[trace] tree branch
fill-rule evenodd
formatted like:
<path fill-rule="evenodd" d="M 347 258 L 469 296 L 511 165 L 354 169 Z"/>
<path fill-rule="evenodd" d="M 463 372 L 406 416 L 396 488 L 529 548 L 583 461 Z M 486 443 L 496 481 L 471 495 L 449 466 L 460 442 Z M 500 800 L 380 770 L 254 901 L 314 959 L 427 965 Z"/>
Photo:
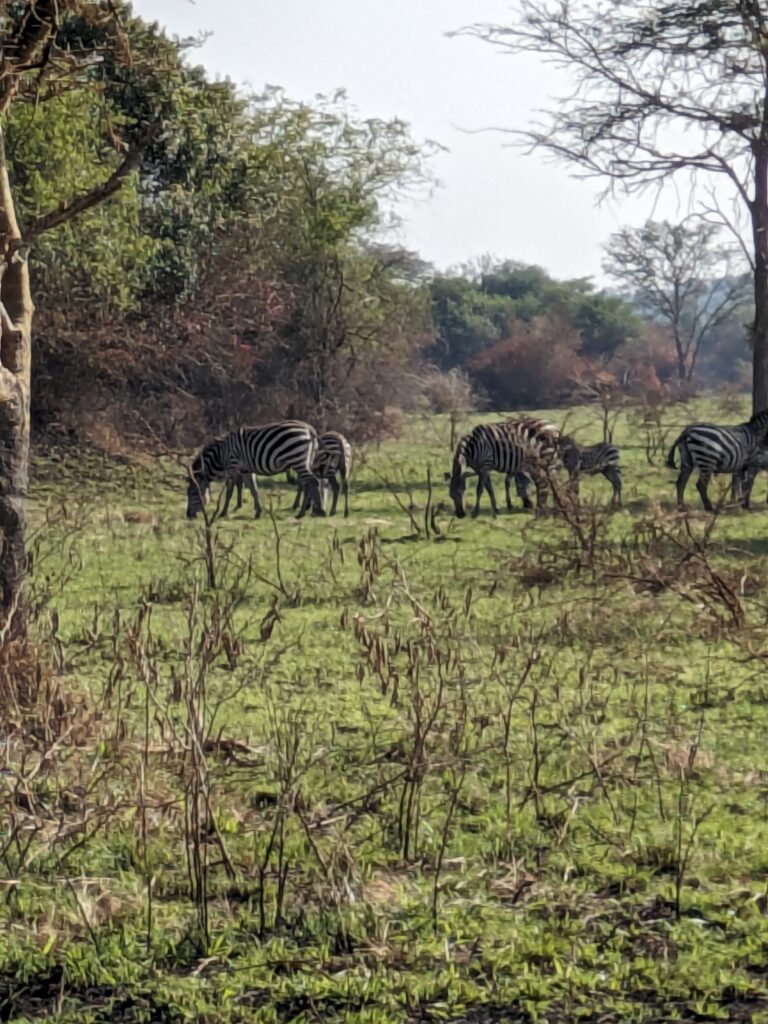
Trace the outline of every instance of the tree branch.
<path fill-rule="evenodd" d="M 144 132 L 141 137 L 129 150 L 121 164 L 117 167 L 106 181 L 90 190 L 62 203 L 55 209 L 34 219 L 23 232 L 23 242 L 27 243 L 43 233 L 68 222 L 89 209 L 99 204 L 119 190 L 128 176 L 137 168 L 145 151 L 158 129 L 157 124 Z"/>

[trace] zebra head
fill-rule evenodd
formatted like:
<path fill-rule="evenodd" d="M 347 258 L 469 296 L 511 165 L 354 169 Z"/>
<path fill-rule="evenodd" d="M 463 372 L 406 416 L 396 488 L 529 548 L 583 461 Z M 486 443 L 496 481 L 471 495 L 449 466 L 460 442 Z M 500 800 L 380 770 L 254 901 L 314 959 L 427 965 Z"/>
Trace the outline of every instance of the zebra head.
<path fill-rule="evenodd" d="M 186 516 L 190 519 L 196 517 L 210 498 L 210 485 L 211 481 L 205 469 L 205 464 L 202 456 L 198 456 L 192 464 L 187 493 L 187 507 Z"/>
<path fill-rule="evenodd" d="M 562 435 L 558 438 L 556 448 L 563 465 L 569 471 L 578 467 L 579 459 L 579 448 L 575 441 L 570 437 L 566 435 Z"/>

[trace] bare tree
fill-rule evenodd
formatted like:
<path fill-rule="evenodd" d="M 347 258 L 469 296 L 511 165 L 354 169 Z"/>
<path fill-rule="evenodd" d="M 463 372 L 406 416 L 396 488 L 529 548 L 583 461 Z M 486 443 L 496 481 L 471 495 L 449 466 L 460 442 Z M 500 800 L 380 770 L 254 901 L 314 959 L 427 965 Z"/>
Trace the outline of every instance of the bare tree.
<path fill-rule="evenodd" d="M 687 218 L 679 224 L 649 221 L 640 228 L 625 228 L 612 235 L 605 247 L 606 255 L 603 266 L 606 273 L 629 288 L 646 314 L 669 325 L 675 345 L 678 379 L 681 386 L 691 382 L 700 350 L 714 332 L 743 306 L 748 290 L 748 278 L 737 264 L 735 247 L 716 243 L 719 226 L 698 218 Z"/>
<path fill-rule="evenodd" d="M 514 25 L 477 24 L 461 31 L 513 53 L 535 52 L 571 74 L 575 88 L 536 125 L 515 133 L 527 150 L 541 149 L 578 166 L 585 175 L 607 177 L 607 193 L 619 188 L 632 193 L 681 173 L 725 176 L 750 217 L 755 305 L 753 360 L 753 401 L 755 409 L 768 407 L 768 4 L 763 0 L 648 0 L 644 4 L 618 3 L 613 0 L 518 0 Z"/>
<path fill-rule="evenodd" d="M 6 159 L 4 141 L 12 108 L 22 102 L 42 102 L 56 97 L 61 90 L 92 82 L 95 91 L 99 86 L 94 71 L 100 55 L 85 46 L 79 51 L 62 44 L 58 35 L 67 19 L 83 16 L 86 7 L 90 25 L 102 27 L 106 47 L 122 48 L 125 42 L 116 6 L 110 2 L 85 4 L 78 0 L 30 0 L 13 4 L 0 3 L 0 45 L 3 57 L 0 67 L 0 641 L 23 633 L 27 625 L 21 598 L 25 567 L 26 502 L 29 472 L 30 398 L 33 306 L 27 256 L 33 240 L 43 232 L 66 223 L 114 194 L 137 165 L 146 142 L 126 147 L 115 140 L 115 147 L 124 154 L 99 186 L 78 195 L 61 197 L 59 205 L 26 224 L 20 223 Z"/>

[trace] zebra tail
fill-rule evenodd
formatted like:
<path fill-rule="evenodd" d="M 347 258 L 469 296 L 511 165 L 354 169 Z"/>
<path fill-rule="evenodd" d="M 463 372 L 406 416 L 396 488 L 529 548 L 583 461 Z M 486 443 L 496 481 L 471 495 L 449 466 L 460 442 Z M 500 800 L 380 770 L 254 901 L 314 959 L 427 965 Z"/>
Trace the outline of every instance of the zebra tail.
<path fill-rule="evenodd" d="M 675 452 L 680 442 L 682 434 L 674 443 L 670 449 L 666 461 L 666 466 L 671 469 L 676 469 L 675 456 Z"/>

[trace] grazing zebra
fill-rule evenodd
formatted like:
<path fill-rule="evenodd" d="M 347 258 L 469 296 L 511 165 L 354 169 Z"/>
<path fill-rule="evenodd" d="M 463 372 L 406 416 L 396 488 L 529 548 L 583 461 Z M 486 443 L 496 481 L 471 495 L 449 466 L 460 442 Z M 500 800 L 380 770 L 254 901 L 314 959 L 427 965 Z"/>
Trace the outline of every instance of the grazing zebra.
<path fill-rule="evenodd" d="M 579 474 L 593 475 L 600 472 L 612 484 L 613 490 L 612 503 L 617 507 L 621 505 L 622 482 L 619 450 L 612 444 L 603 442 L 588 446 L 581 446 L 568 437 L 560 437 L 558 451 L 564 467 L 568 473 L 570 485 L 575 496 L 578 497 Z"/>
<path fill-rule="evenodd" d="M 317 447 L 317 435 L 315 429 L 302 421 L 288 420 L 256 427 L 244 427 L 213 440 L 197 455 L 192 464 L 188 489 L 187 518 L 193 518 L 207 501 L 211 482 L 222 478 L 226 481 L 227 493 L 222 515 L 226 514 L 233 489 L 239 480 L 247 485 L 254 498 L 255 517 L 259 517 L 262 511 L 253 475 L 272 476 L 289 468 L 295 471 L 313 507 L 313 515 L 323 516 L 319 482 L 311 470 Z M 303 516 L 307 504 L 298 514 Z"/>
<path fill-rule="evenodd" d="M 312 471 L 320 482 L 322 499 L 323 484 L 327 479 L 333 495 L 330 515 L 335 515 L 339 493 L 344 493 L 344 518 L 349 516 L 349 479 L 352 463 L 352 447 L 344 435 L 338 432 L 330 431 L 319 435 L 317 452 L 312 465 Z M 307 499 L 303 487 L 299 484 L 293 506 L 294 511 L 298 508 L 303 496 L 306 510 Z M 337 472 L 341 481 L 340 486 L 336 478 Z"/>
<path fill-rule="evenodd" d="M 678 508 L 684 509 L 684 493 L 687 482 L 695 467 L 699 473 L 696 487 L 701 497 L 704 508 L 708 511 L 714 510 L 706 490 L 712 475 L 723 473 L 734 474 L 731 493 L 735 493 L 737 483 L 751 459 L 765 442 L 768 431 L 768 408 L 753 415 L 749 421 L 734 427 L 725 427 L 712 424 L 696 424 L 686 427 L 671 447 L 666 463 L 669 468 L 675 468 L 675 450 L 680 449 L 680 472 L 676 483 Z"/>
<path fill-rule="evenodd" d="M 547 481 L 541 467 L 545 464 L 549 452 L 554 449 L 552 434 L 542 430 L 538 433 L 530 426 L 516 430 L 511 423 L 480 424 L 459 441 L 454 456 L 449 491 L 458 519 L 465 516 L 466 475 L 468 470 L 474 470 L 478 477 L 474 516 L 479 515 L 480 501 L 484 488 L 488 493 L 494 514 L 498 514 L 498 508 L 490 478 L 490 471 L 504 472 L 506 481 L 523 470 L 533 475 L 537 493 L 537 514 L 543 512 L 547 496 Z"/>

